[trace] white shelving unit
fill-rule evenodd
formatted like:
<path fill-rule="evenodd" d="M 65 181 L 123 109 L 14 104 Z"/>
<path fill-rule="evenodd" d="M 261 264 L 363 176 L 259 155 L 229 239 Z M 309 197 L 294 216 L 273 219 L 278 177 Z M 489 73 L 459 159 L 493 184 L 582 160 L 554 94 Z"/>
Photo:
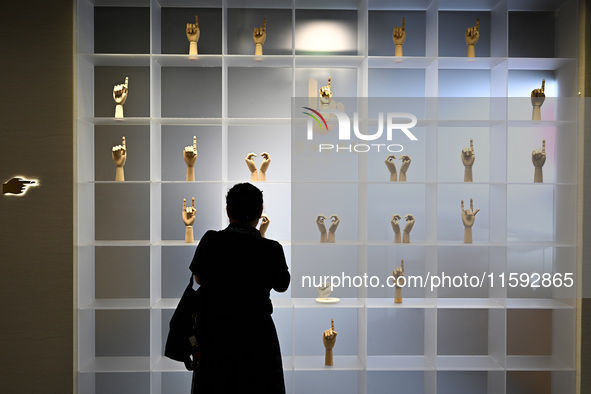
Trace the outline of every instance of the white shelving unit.
<path fill-rule="evenodd" d="M 188 393 L 191 380 L 183 365 L 162 357 L 170 318 L 187 281 L 195 244 L 186 245 L 180 213 L 183 198 L 196 197 L 195 239 L 207 230 L 226 227 L 224 196 L 231 184 L 250 180 L 243 160 L 247 153 L 269 151 L 273 159 L 266 183 L 260 183 L 272 223 L 267 235 L 283 243 L 295 282 L 303 275 L 374 275 L 385 279 L 404 257 L 407 275 L 461 275 L 526 273 L 576 273 L 577 156 L 577 2 L 573 0 L 420 0 L 270 1 L 206 0 L 78 0 L 78 342 L 79 393 Z M 393 288 L 337 288 L 338 305 L 315 304 L 315 289 L 303 289 L 294 282 L 286 294 L 272 294 L 288 393 L 328 392 L 349 393 L 575 393 L 575 288 L 488 287 L 464 289 L 404 289 L 404 304 L 393 305 Z M 388 182 L 384 152 L 353 156 L 312 167 L 292 142 L 292 99 L 307 96 L 309 77 L 323 84 L 330 75 L 336 100 L 368 96 L 373 109 L 386 102 L 420 119 L 413 131 L 420 140 L 408 147 L 412 160 L 407 184 Z M 393 213 L 412 213 L 417 217 L 410 244 L 393 244 L 389 219 Z M 314 219 L 321 212 L 341 215 L 337 244 L 319 245 Z M 480 210 L 474 229 L 474 244 L 463 245 L 459 201 L 472 199 Z M 338 334 L 334 368 L 324 367 L 320 335 L 334 317 Z M 119 143 L 126 135 L 128 151 L 124 183 L 115 182 L 110 148 Z M 198 142 L 196 182 L 186 183 L 182 150 L 195 134 Z M 128 76 L 130 89 L 123 120 L 115 119 L 111 88 Z M 473 184 L 463 184 L 463 167 L 458 155 L 473 137 L 476 155 Z M 543 184 L 534 184 L 530 152 L 540 147 L 542 138 L 548 142 Z M 184 28 L 198 13 L 201 31 L 198 58 L 189 57 Z M 542 108 L 542 121 L 531 121 L 530 92 L 545 78 L 547 99 Z M 474 25 L 479 17 L 481 34 L 474 59 L 465 58 L 464 28 Z M 253 57 L 252 29 L 267 18 L 267 35 L 263 59 Z M 405 16 L 407 32 L 403 58 L 393 57 L 392 26 L 399 26 Z"/>

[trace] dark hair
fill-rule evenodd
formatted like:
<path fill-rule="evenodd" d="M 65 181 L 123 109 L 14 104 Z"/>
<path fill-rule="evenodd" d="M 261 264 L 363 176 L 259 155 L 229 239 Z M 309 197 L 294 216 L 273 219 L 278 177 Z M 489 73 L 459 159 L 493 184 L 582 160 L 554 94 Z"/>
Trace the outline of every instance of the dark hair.
<path fill-rule="evenodd" d="M 263 206 L 263 194 L 261 190 L 249 183 L 241 183 L 233 186 L 228 192 L 226 196 L 226 202 L 228 215 L 234 220 L 242 222 L 248 222 L 259 218 L 260 212 Z"/>

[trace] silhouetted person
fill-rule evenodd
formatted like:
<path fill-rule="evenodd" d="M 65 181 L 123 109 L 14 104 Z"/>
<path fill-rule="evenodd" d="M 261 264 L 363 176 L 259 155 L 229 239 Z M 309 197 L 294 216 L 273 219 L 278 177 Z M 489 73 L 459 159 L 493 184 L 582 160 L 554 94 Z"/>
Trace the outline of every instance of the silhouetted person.
<path fill-rule="evenodd" d="M 226 197 L 226 209 L 230 222 L 225 230 L 206 232 L 200 241 L 190 267 L 199 285 L 199 322 L 201 329 L 200 343 L 203 349 L 199 367 L 193 374 L 192 394 L 213 393 L 217 394 L 276 393 L 285 393 L 285 389 L 280 348 L 275 326 L 271 317 L 273 309 L 270 297 L 271 288 L 281 293 L 289 289 L 290 277 L 282 246 L 276 241 L 263 238 L 256 228 L 263 211 L 263 196 L 261 191 L 250 183 L 241 183 L 231 188 Z"/>

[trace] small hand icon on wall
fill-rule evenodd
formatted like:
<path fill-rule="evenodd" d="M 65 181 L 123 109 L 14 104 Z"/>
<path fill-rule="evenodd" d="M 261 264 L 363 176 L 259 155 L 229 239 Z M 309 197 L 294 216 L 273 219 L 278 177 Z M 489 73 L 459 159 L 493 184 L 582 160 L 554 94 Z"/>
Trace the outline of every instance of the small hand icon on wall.
<path fill-rule="evenodd" d="M 29 186 L 38 186 L 38 182 L 35 180 L 28 180 L 21 177 L 16 177 L 11 179 L 7 182 L 2 184 L 2 194 L 17 195 L 25 194 Z"/>

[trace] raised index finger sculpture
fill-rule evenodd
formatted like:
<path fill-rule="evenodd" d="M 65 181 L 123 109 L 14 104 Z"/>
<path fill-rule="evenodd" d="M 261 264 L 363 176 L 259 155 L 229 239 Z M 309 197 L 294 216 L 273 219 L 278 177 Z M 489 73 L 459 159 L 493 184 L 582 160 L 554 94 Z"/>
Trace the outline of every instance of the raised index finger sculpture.
<path fill-rule="evenodd" d="M 467 53 L 467 57 L 475 57 L 475 45 L 478 41 L 479 37 L 479 20 L 478 18 L 475 27 L 468 27 L 465 32 L 465 41 L 468 46 Z"/>

